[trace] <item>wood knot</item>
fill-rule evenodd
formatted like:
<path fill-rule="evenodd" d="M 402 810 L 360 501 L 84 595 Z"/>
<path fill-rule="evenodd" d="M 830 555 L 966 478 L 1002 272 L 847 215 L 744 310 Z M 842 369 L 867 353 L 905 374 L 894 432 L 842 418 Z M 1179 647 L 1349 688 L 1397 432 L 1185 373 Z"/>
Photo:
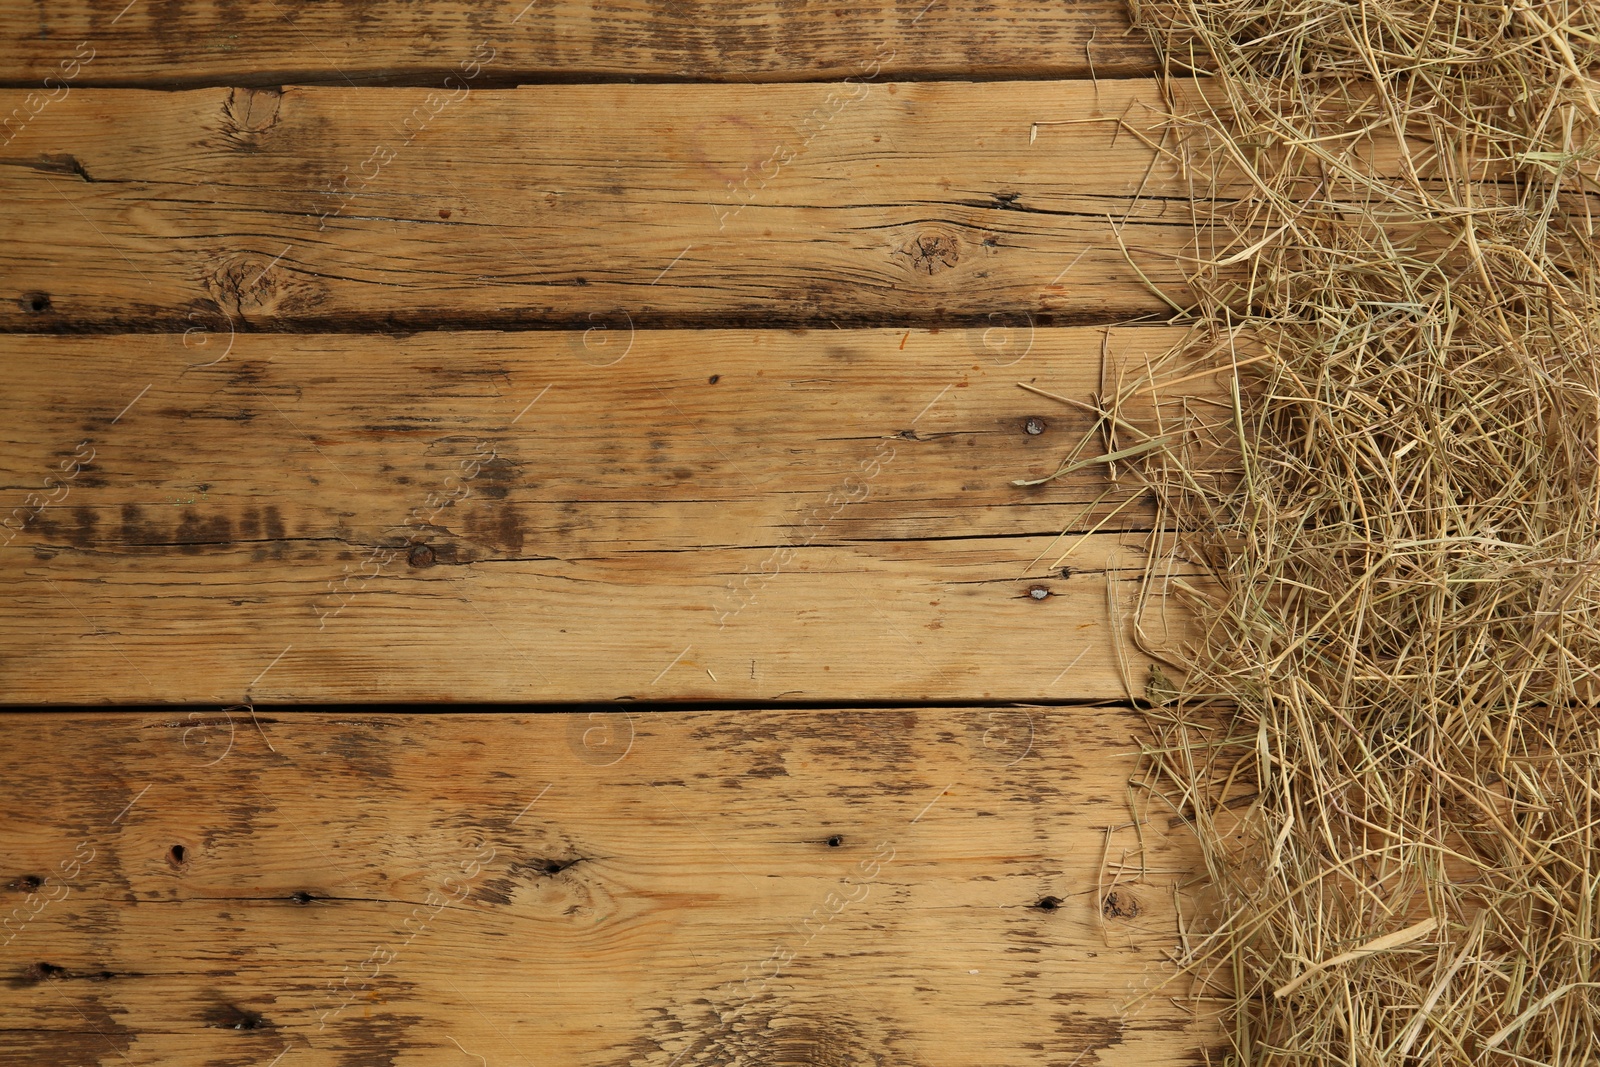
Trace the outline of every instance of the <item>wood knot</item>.
<path fill-rule="evenodd" d="M 582 857 L 574 857 L 569 859 L 535 859 L 519 864 L 514 864 L 511 868 L 513 872 L 524 871 L 537 876 L 553 877 L 582 862 Z"/>
<path fill-rule="evenodd" d="M 51 980 L 63 979 L 69 976 L 66 968 L 43 961 L 29 965 L 23 972 L 23 982 L 27 984 L 35 984 Z"/>
<path fill-rule="evenodd" d="M 322 303 L 326 296 L 326 285 L 320 280 L 297 271 L 290 261 L 292 254 L 286 248 L 283 254 L 269 255 L 252 252 L 228 254 L 209 268 L 203 280 L 213 303 L 230 326 L 252 313 L 281 314 L 311 311 Z"/>
<path fill-rule="evenodd" d="M 281 89 L 254 89 L 237 87 L 232 89 L 223 109 L 223 132 L 230 135 L 251 135 L 261 133 L 275 125 L 278 121 L 282 95 Z"/>
<path fill-rule="evenodd" d="M 895 253 L 906 256 L 909 268 L 915 273 L 933 275 L 955 266 L 961 257 L 957 240 L 953 235 L 931 231 L 925 231 L 914 236 Z"/>
<path fill-rule="evenodd" d="M 1108 919 L 1131 919 L 1137 917 L 1142 909 L 1136 898 L 1131 894 L 1125 891 L 1113 890 L 1106 895 L 1102 904 L 1103 915 Z"/>
<path fill-rule="evenodd" d="M 204 1013 L 204 1020 L 207 1025 L 218 1028 L 240 1031 L 254 1031 L 274 1028 L 274 1024 L 258 1012 L 230 1004 L 217 1004 Z"/>

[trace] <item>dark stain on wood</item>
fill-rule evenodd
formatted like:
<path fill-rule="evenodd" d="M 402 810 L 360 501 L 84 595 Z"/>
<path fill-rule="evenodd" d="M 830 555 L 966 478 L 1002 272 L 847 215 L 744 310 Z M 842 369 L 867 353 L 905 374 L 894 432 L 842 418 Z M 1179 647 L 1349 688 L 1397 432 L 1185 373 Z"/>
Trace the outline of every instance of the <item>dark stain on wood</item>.
<path fill-rule="evenodd" d="M 375 731 L 350 728 L 337 732 L 329 741 L 328 751 L 344 761 L 351 770 L 369 779 L 389 780 L 393 778 L 394 772 L 393 764 L 394 742 Z"/>
<path fill-rule="evenodd" d="M 262 391 L 270 365 L 267 361 L 253 360 L 245 360 L 237 362 L 230 362 L 229 367 L 230 389 L 248 393 Z"/>
<path fill-rule="evenodd" d="M 33 1030 L 9 1026 L 0 1031 L 8 1063 L 25 1064 L 98 1064 L 107 1062 L 111 1053 L 120 1053 L 119 1063 L 124 1061 L 136 1038 L 135 1032 L 118 1022 L 116 1016 L 124 1013 L 122 1009 L 108 1008 L 100 996 L 92 994 L 72 1003 L 73 1010 L 65 1015 L 73 1020 L 69 1025 L 57 1028 Z"/>
<path fill-rule="evenodd" d="M 339 1043 L 337 1067 L 394 1067 L 402 1055 L 419 1047 L 411 1038 L 411 1031 L 424 1021 L 421 1016 L 392 1012 L 378 1012 L 369 1017 L 343 1016 L 330 1024 L 329 1029 L 336 1029 L 336 1039 Z M 397 1000 L 416 998 L 415 983 L 396 980 L 387 975 L 378 978 L 386 997 Z M 455 1049 L 446 1047 L 454 1054 Z"/>
<path fill-rule="evenodd" d="M 153 539 L 146 524 L 143 510 L 138 504 L 126 503 L 121 506 L 120 513 L 121 522 L 120 539 L 123 546 L 133 546 L 148 543 Z"/>
<path fill-rule="evenodd" d="M 468 503 L 465 507 L 465 526 L 467 534 L 473 541 L 490 549 L 492 553 L 513 556 L 521 555 L 525 542 L 525 536 L 517 505 L 510 500 L 492 502 L 483 501 L 476 504 Z"/>
<path fill-rule="evenodd" d="M 791 989 L 782 998 L 767 991 L 749 998 L 738 995 L 739 983 L 728 983 L 722 997 L 698 998 L 682 1005 L 660 1006 L 647 1010 L 641 1037 L 633 1042 L 628 1059 L 616 1061 L 616 1067 L 663 1059 L 696 1067 L 740 1067 L 749 1063 L 766 1067 L 829 1067 L 862 1064 L 894 1064 L 898 1067 L 920 1067 L 921 1061 L 912 1055 L 905 1039 L 912 1036 L 887 1019 L 865 1017 L 870 1008 L 864 999 L 847 1008 L 815 987 L 818 980 L 790 977 L 783 983 Z"/>
<path fill-rule="evenodd" d="M 259 1012 L 230 1003 L 220 1002 L 204 1012 L 202 1017 L 205 1025 L 222 1029 L 244 1032 L 272 1029 L 275 1025 Z"/>
<path fill-rule="evenodd" d="M 472 891 L 471 898 L 492 906 L 508 906 L 511 902 L 512 895 L 518 883 L 515 879 L 501 877 L 488 879 Z"/>
<path fill-rule="evenodd" d="M 280 541 L 286 539 L 286 533 L 281 514 L 277 506 L 273 504 L 269 504 L 264 507 L 263 519 L 265 534 L 271 540 Z"/>
<path fill-rule="evenodd" d="M 94 509 L 80 506 L 75 509 L 73 513 L 76 524 L 71 541 L 77 547 L 87 549 L 94 544 L 97 519 Z"/>
<path fill-rule="evenodd" d="M 230 549 L 233 536 L 232 521 L 225 515 L 218 514 L 207 517 L 200 516 L 194 509 L 185 508 L 172 539 L 184 554 L 198 554 L 204 546 L 222 550 Z"/>

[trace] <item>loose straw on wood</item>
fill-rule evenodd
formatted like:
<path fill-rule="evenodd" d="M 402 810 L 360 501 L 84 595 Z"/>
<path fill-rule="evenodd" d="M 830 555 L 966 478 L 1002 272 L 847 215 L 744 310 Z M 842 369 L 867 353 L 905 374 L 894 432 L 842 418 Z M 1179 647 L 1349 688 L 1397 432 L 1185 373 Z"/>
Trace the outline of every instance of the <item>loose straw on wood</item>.
<path fill-rule="evenodd" d="M 1150 375 L 1095 399 L 1096 439 L 1062 461 L 1062 471 L 1102 463 L 1115 491 L 1153 494 L 1166 535 L 1156 540 L 1208 576 L 1166 583 L 1197 617 L 1191 646 L 1148 650 L 1169 666 L 1150 680 L 1149 800 L 1195 831 L 1205 866 L 1187 892 L 1214 905 L 1209 918 L 1186 913 L 1181 968 L 1240 1065 L 1503 1065 L 1592 1063 L 1600 1046 L 1600 358 L 1600 84 L 1600 4 L 1590 0 L 1154 0 L 1134 9 L 1165 57 L 1172 113 L 1135 122 L 1156 146 L 1155 165 L 1177 167 L 1212 211 L 1197 220 L 1189 292 L 1167 292 L 1193 341 L 1153 362 Z M 1233 384 L 1221 405 L 1192 384 L 1219 365 Z M 1120 404 L 1157 402 L 1155 424 L 1130 429 Z M 1136 444 L 1120 449 L 1099 438 L 1107 425 L 1129 430 Z"/>
<path fill-rule="evenodd" d="M 1367 944 L 1334 957 L 1322 963 L 1312 966 L 1274 991 L 1274 998 L 1282 999 L 1290 995 L 1309 979 L 1319 973 L 1373 954 L 1406 945 L 1433 931 L 1438 925 L 1436 918 L 1430 917 L 1409 927 L 1377 938 Z"/>

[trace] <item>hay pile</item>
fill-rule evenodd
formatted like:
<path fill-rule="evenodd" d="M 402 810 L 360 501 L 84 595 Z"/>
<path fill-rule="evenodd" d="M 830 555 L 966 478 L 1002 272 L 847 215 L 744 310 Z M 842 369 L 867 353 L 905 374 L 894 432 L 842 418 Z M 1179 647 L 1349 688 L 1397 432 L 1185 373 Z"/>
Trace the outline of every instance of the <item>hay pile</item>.
<path fill-rule="evenodd" d="M 1196 978 L 1203 1011 L 1219 1005 L 1237 1064 L 1574 1064 L 1600 1061 L 1600 503 L 1600 80 L 1600 4 L 1578 0 L 1161 0 L 1134 11 L 1161 46 L 1174 86 L 1202 70 L 1205 107 L 1176 102 L 1166 141 L 1201 186 L 1239 191 L 1205 226 L 1216 246 L 1195 271 L 1194 354 L 1237 352 L 1235 409 L 1190 426 L 1190 438 L 1221 432 L 1244 451 L 1230 479 L 1199 478 L 1178 446 L 1151 450 L 1140 472 L 1189 558 L 1205 565 L 1213 584 L 1189 591 L 1203 637 L 1178 657 L 1177 693 L 1153 692 L 1155 787 L 1200 837 L 1218 910 L 1205 929 L 1191 930 L 1182 967 Z"/>

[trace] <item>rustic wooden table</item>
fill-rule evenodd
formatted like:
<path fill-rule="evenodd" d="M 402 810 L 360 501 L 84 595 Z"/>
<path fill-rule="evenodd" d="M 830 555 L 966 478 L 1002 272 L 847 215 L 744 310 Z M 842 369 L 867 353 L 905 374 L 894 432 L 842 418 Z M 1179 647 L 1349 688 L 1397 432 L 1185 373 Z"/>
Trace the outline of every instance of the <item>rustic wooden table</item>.
<path fill-rule="evenodd" d="M 1177 819 L 1143 792 L 1137 754 L 1150 646 L 1183 639 L 1184 621 L 1147 578 L 1157 516 L 1097 462 L 1036 487 L 1095 426 L 1088 398 L 1119 389 L 1133 423 L 1162 424 L 1154 392 L 1133 388 L 1183 335 L 1163 324 L 1196 253 L 1196 199 L 1229 192 L 1184 170 L 1168 143 L 1154 57 L 1117 2 L 581 3 L 22 3 L 6 0 L 0 44 L 0 344 L 6 349 L 0 398 L 0 699 L 11 705 L 0 763 L 0 1061 L 10 1064 L 340 1065 L 1140 1064 L 1200 1063 L 1217 1034 L 1171 971 L 1197 861 Z"/>

